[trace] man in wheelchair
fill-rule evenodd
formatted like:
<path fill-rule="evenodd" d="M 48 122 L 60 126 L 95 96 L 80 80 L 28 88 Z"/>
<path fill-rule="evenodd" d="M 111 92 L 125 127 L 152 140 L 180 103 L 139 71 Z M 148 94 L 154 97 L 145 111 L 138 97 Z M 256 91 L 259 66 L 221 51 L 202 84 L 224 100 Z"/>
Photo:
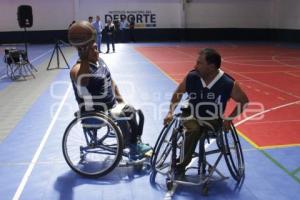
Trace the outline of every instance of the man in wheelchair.
<path fill-rule="evenodd" d="M 225 132 L 229 130 L 233 119 L 243 112 L 248 102 L 248 97 L 238 84 L 238 82 L 220 69 L 221 63 L 221 55 L 214 49 L 207 48 L 200 51 L 194 69 L 189 72 L 177 88 L 172 97 L 168 113 L 164 120 L 165 125 L 169 123 L 173 118 L 173 114 L 176 107 L 179 103 L 184 93 L 188 93 L 188 109 L 183 109 L 183 125 L 185 129 L 184 152 L 183 151 L 184 157 L 182 162 L 176 164 L 175 174 L 180 175 L 184 174 L 186 166 L 190 163 L 198 141 L 202 133 L 208 129 L 214 131 L 220 130 L 220 128 L 224 128 Z M 224 118 L 223 116 L 227 102 L 231 97 L 236 103 L 235 107 L 228 117 Z"/>
<path fill-rule="evenodd" d="M 92 40 L 88 40 L 86 43 L 82 42 L 78 45 L 70 40 L 70 43 L 77 47 L 79 58 L 80 58 L 70 71 L 70 76 L 71 78 L 75 96 L 80 108 L 81 113 L 93 111 L 108 113 L 115 119 L 127 117 L 128 121 L 124 123 L 120 127 L 125 138 L 125 146 L 129 147 L 130 151 L 129 155 L 132 160 L 140 159 L 146 153 L 152 149 L 151 147 L 141 142 L 142 127 L 139 127 L 135 117 L 136 111 L 133 107 L 125 103 L 124 99 L 122 97 L 116 84 L 112 78 L 108 67 L 105 63 L 99 56 L 99 52 L 97 49 L 97 45 L 95 41 L 95 35 L 93 35 Z M 77 30 L 81 28 L 85 29 L 89 26 L 88 28 L 95 30 L 90 24 L 82 22 L 78 22 L 69 28 L 69 38 L 71 33 L 75 27 L 77 32 L 84 32 L 84 30 Z M 76 39 L 80 41 L 80 34 L 78 34 Z M 84 41 L 84 33 L 82 36 L 82 41 Z"/>

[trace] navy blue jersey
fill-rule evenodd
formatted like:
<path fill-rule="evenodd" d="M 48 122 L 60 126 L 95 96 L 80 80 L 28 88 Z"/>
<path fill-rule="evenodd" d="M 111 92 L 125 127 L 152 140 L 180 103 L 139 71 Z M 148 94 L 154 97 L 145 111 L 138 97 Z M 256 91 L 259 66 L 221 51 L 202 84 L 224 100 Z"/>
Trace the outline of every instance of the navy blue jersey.
<path fill-rule="evenodd" d="M 104 111 L 112 108 L 116 104 L 116 100 L 115 95 L 112 89 L 112 81 L 111 74 L 107 66 L 101 58 L 100 58 L 97 64 L 90 64 L 90 68 L 89 81 L 87 86 L 81 86 L 74 81 L 72 81 L 75 96 L 78 103 L 81 111 L 94 111 L 92 110 L 100 111 Z"/>
<path fill-rule="evenodd" d="M 196 118 L 201 119 L 216 119 L 220 118 L 223 114 L 225 110 L 227 102 L 230 98 L 233 86 L 234 86 L 234 79 L 220 70 L 218 74 L 211 83 L 207 85 L 196 70 L 193 70 L 188 73 L 186 80 L 186 90 L 188 95 L 189 102 L 192 107 L 192 112 Z"/>

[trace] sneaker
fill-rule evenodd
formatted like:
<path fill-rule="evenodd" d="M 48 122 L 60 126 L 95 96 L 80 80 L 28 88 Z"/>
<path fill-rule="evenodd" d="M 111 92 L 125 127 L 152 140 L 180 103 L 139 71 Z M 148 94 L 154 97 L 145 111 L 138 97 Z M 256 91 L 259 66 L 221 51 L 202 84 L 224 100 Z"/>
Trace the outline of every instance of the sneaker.
<path fill-rule="evenodd" d="M 130 150 L 130 154 L 129 155 L 130 159 L 135 160 L 140 159 L 146 156 L 144 155 L 146 154 L 152 150 L 152 147 L 146 144 L 142 143 L 138 143 L 136 144 L 130 144 L 129 146 Z"/>

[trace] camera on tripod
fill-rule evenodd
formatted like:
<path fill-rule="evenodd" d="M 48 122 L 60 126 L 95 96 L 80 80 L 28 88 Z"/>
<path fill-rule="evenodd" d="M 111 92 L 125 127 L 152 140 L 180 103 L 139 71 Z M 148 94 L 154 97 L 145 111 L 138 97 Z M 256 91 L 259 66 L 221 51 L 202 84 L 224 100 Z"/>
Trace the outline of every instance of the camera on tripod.
<path fill-rule="evenodd" d="M 27 61 L 28 60 L 27 56 L 27 52 L 25 50 L 21 50 L 14 48 L 7 48 L 5 49 L 4 62 L 7 63 L 9 65 L 17 63 L 19 63 L 23 60 Z"/>

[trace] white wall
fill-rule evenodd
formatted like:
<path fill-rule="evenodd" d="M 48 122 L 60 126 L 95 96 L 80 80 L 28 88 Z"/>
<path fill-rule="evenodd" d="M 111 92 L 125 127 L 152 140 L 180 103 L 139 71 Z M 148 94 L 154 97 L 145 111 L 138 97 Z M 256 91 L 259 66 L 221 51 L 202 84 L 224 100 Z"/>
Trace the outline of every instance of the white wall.
<path fill-rule="evenodd" d="M 276 28 L 285 29 L 300 29 L 300 1 L 298 0 L 275 0 L 274 2 L 273 0 L 272 12 L 272 16 L 270 20 L 272 25 L 272 27 Z"/>
<path fill-rule="evenodd" d="M 270 26 L 269 20 L 271 13 L 270 4 L 272 0 L 191 0 L 191 2 L 186 4 L 187 22 L 187 27 L 192 28 L 199 28 L 197 27 L 206 28 L 269 28 Z"/>
<path fill-rule="evenodd" d="M 59 30 L 66 29 L 71 21 L 73 20 L 74 16 L 74 0 L 0 0 L 0 32 L 11 31 L 23 31 L 19 28 L 17 18 L 17 7 L 20 5 L 31 5 L 33 14 L 33 27 L 27 30 Z"/>
<path fill-rule="evenodd" d="M 22 4 L 27 4 L 32 6 L 33 10 L 33 27 L 28 30 L 65 30 L 73 19 L 87 19 L 88 16 L 100 15 L 102 17 L 110 11 L 150 11 L 155 15 L 157 28 L 179 28 L 183 27 L 194 28 L 275 28 L 300 29 L 300 0 L 126 0 L 32 0 L 0 0 L 0 32 L 11 31 L 23 31 L 18 27 L 17 16 L 17 7 Z M 183 1 L 187 1 L 191 3 L 186 3 L 185 7 L 181 6 Z"/>
<path fill-rule="evenodd" d="M 78 11 L 75 19 L 87 19 L 89 15 L 93 16 L 100 15 L 101 18 L 104 19 L 104 15 L 109 14 L 109 12 L 119 13 L 123 13 L 127 15 L 131 12 L 139 12 L 143 14 L 142 12 L 150 11 L 155 17 L 156 26 L 159 28 L 181 28 L 181 14 L 182 10 L 181 7 L 181 3 L 177 0 L 168 0 L 161 1 L 155 0 L 150 1 L 142 0 L 131 3 L 124 3 L 124 1 L 120 1 L 112 3 L 107 2 L 99 3 L 99 0 L 79 0 Z M 145 23 L 145 18 L 143 18 L 141 25 Z"/>

